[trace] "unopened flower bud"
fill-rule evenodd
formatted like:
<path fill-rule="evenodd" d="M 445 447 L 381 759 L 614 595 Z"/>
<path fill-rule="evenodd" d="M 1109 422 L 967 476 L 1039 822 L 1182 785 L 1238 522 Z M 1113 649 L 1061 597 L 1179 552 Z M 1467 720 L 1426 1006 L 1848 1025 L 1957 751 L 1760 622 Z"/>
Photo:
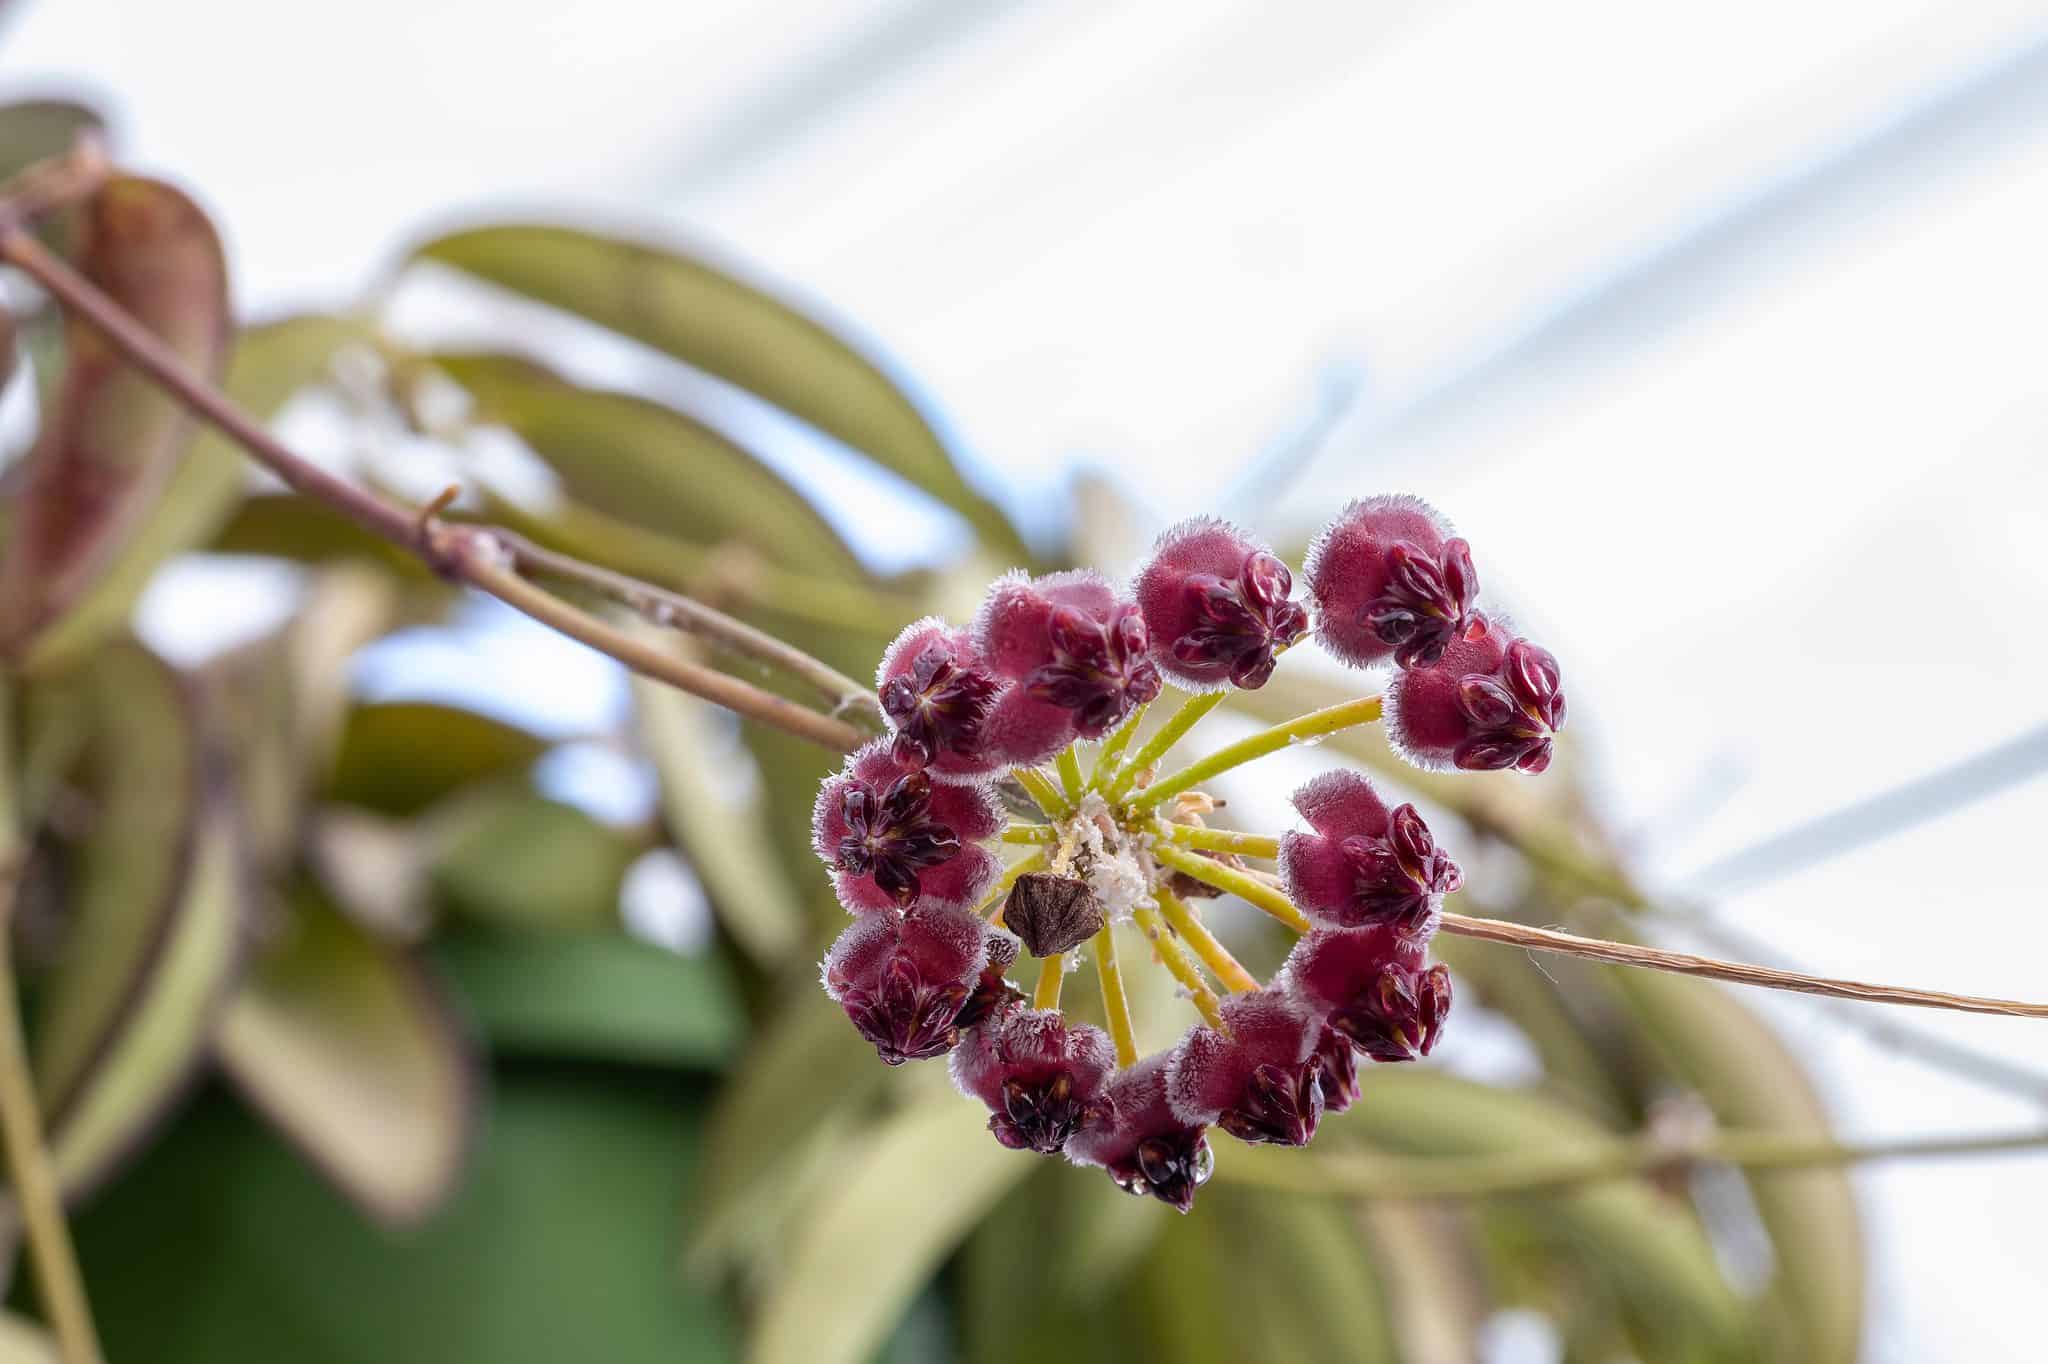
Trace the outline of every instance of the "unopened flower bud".
<path fill-rule="evenodd" d="M 1368 667 L 1392 658 L 1400 668 L 1431 667 L 1466 626 L 1479 583 L 1466 542 L 1453 536 L 1447 523 L 1425 501 L 1405 495 L 1386 495 L 1352 502 L 1311 543 L 1303 573 L 1316 608 L 1316 638 L 1332 656 L 1353 666 Z"/>
<path fill-rule="evenodd" d="M 1215 1160 L 1202 1125 L 1184 1122 L 1173 1112 L 1165 1090 L 1171 1053 L 1162 1051 L 1114 1073 L 1103 1088 L 1102 1099 L 1113 1115 L 1111 1121 L 1078 1131 L 1066 1144 L 1066 1155 L 1077 1163 L 1103 1166 L 1116 1185 L 1135 1195 L 1149 1195 L 1184 1213 L 1191 1209 L 1196 1192 L 1212 1175 Z"/>
<path fill-rule="evenodd" d="M 1403 671 L 1388 691 L 1386 722 L 1389 739 L 1403 756 L 1425 768 L 1454 767 L 1467 770 L 1513 769 L 1534 773 L 1544 771 L 1551 761 L 1553 737 L 1565 725 L 1566 707 L 1557 660 L 1547 650 L 1512 634 L 1506 624 L 1477 615 L 1434 666 Z"/>
<path fill-rule="evenodd" d="M 1158 539 L 1151 556 L 1135 577 L 1134 588 L 1160 667 L 1177 682 L 1196 689 L 1212 689 L 1225 683 L 1245 688 L 1260 688 L 1272 673 L 1278 653 L 1308 632 L 1307 610 L 1290 598 L 1293 577 L 1283 562 L 1234 527 L 1215 518 L 1197 518 L 1172 527 Z"/>
<path fill-rule="evenodd" d="M 880 738 L 850 756 L 841 771 L 823 782 L 814 811 L 813 847 L 834 872 L 841 903 L 854 912 L 927 904 L 967 905 L 978 900 L 1000 872 L 994 855 L 976 841 L 995 835 L 1001 824 L 1000 809 L 985 786 L 934 784 L 923 770 L 897 760 L 890 741 Z"/>
<path fill-rule="evenodd" d="M 1014 764 L 1038 762 L 1078 738 L 1101 738 L 1161 691 L 1162 679 L 1151 655 L 1145 624 L 1132 604 L 1119 599 L 1109 581 L 1092 572 L 1074 571 L 1033 578 L 1018 572 L 995 582 L 977 615 L 973 635 L 982 654 L 1006 686 L 993 705 L 982 732 L 989 751 Z"/>
<path fill-rule="evenodd" d="M 983 723 L 1001 684 L 980 659 L 967 630 L 950 628 L 938 617 L 928 617 L 907 627 L 886 652 L 878 670 L 877 687 L 883 712 L 893 734 L 893 755 L 904 765 L 926 768 L 942 779 L 973 779 L 991 774 L 1001 766 L 999 758 L 988 753 L 982 742 Z"/>
<path fill-rule="evenodd" d="M 962 908 L 916 908 L 905 914 L 883 911 L 857 916 L 829 950 L 821 971 L 826 992 L 841 1005 L 860 1034 L 874 1044 L 882 1060 L 891 1065 L 940 1055 L 954 1048 L 961 1034 L 960 1014 L 970 998 L 975 978 L 985 962 L 988 931 L 981 918 Z"/>
<path fill-rule="evenodd" d="M 1290 896 L 1315 922 L 1330 927 L 1353 928 L 1371 924 L 1389 924 L 1404 936 L 1421 938 L 1432 932 L 1442 897 L 1462 885 L 1462 872 L 1438 846 L 1412 803 L 1388 810 L 1365 776 L 1340 769 L 1320 776 L 1297 791 L 1293 801 L 1312 829 L 1288 832 L 1281 840 L 1279 867 Z"/>
<path fill-rule="evenodd" d="M 1077 1131 L 1110 1121 L 1114 1114 L 1100 1092 L 1115 1063 L 1110 1038 L 1098 1028 L 1069 1022 L 1056 1011 L 1019 1008 L 988 1021 L 967 1034 L 952 1056 L 952 1075 L 959 1089 L 990 1107 L 990 1130 L 1004 1146 L 1047 1154 L 1058 1152 Z"/>
<path fill-rule="evenodd" d="M 1282 991 L 1270 989 L 1232 996 L 1221 1005 L 1228 1036 L 1204 1025 L 1191 1030 L 1177 1049 L 1169 1070 L 1168 1097 L 1175 1113 L 1189 1124 L 1212 1123 L 1241 1141 L 1305 1146 L 1314 1134 L 1324 1109 L 1317 1046 L 1323 1029 L 1310 1010 Z"/>
<path fill-rule="evenodd" d="M 1451 1004 L 1452 990 L 1448 971 L 1442 965 L 1424 966 L 1423 948 L 1383 926 L 1356 930 L 1319 930 L 1303 936 L 1290 955 L 1284 974 L 1287 989 L 1323 1016 L 1328 1025 L 1375 1061 L 1407 1061 L 1427 1055 L 1437 1043 Z"/>

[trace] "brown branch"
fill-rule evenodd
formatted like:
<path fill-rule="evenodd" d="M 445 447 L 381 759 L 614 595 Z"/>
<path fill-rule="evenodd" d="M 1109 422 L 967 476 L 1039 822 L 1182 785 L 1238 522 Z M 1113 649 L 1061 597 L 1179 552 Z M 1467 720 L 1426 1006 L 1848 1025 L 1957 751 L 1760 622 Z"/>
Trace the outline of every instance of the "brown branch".
<path fill-rule="evenodd" d="M 1514 923 L 1445 912 L 1440 923 L 1444 931 L 1469 937 L 1614 964 L 1633 966 L 1730 982 L 1850 1000 L 1977 1013 L 2048 1019 L 2048 1004 L 1963 995 L 1816 976 L 1625 943 L 1592 938 Z"/>
<path fill-rule="evenodd" d="M 213 385 L 191 372 L 177 355 L 102 291 L 12 222 L 20 221 L 0 210 L 0 257 L 33 277 L 64 306 L 105 335 L 119 351 L 190 411 L 214 425 L 294 490 L 338 512 L 365 529 L 424 559 L 439 572 L 490 593 L 509 605 L 651 677 L 836 751 L 850 751 L 866 739 L 860 730 L 728 675 L 681 660 L 636 640 L 519 577 L 513 570 L 518 558 L 495 533 L 483 528 L 447 525 L 387 500 L 324 470 L 293 452 Z"/>

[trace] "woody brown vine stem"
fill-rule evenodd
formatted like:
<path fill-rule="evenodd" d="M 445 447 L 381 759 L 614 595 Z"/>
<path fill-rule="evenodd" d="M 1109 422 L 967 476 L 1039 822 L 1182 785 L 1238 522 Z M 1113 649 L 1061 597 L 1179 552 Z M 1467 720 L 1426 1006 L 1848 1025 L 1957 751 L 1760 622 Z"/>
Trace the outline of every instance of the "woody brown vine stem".
<path fill-rule="evenodd" d="M 461 581 L 657 680 L 837 752 L 851 751 L 867 738 L 860 729 L 713 669 L 705 668 L 648 645 L 526 580 L 515 571 L 530 543 L 490 527 L 448 524 L 395 504 L 322 469 L 289 449 L 98 288 L 24 230 L 27 216 L 58 203 L 54 194 L 28 202 L 0 197 L 0 259 L 30 275 L 68 310 L 98 330 L 127 358 L 188 410 L 216 427 L 292 488 Z M 2048 1006 L 1817 977 L 1446 913 L 1446 930 L 1502 943 L 1612 963 L 1839 998 L 1996 1014 L 2048 1018 Z M 1223 698 L 1219 693 L 1192 698 L 1110 781 L 1108 795 L 1120 802 L 1147 767 Z M 1161 848 L 1160 859 L 1209 883 L 1240 894 L 1299 928 L 1305 926 L 1290 902 L 1283 911 L 1263 883 L 1204 858 Z M 1039 795 L 1051 814 L 1065 805 L 1048 779 Z M 673 594 L 614 575 L 635 592 Z M 701 622 L 718 616 L 707 607 L 689 617 Z M 738 633 L 719 636 L 737 647 Z M 596 587 L 584 565 L 577 573 Z M 13 185 L 33 183 L 25 173 Z"/>

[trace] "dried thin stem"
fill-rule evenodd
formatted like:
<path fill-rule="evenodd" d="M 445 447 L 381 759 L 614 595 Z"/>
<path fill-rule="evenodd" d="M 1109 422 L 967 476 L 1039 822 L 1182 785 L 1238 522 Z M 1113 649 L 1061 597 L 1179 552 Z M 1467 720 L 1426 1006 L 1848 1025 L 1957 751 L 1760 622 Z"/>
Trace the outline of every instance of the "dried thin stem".
<path fill-rule="evenodd" d="M 687 631 L 731 652 L 778 669 L 808 686 L 831 706 L 835 716 L 857 710 L 880 717 L 880 703 L 874 691 L 797 647 L 695 599 L 546 548 L 514 532 L 494 527 L 489 531 L 520 567 L 534 574 L 576 582 L 632 609 L 656 625 Z"/>
<path fill-rule="evenodd" d="M 1363 697 L 1314 711 L 1250 736 L 1221 749 L 1179 771 L 1163 777 L 1129 800 L 1128 805 L 1135 810 L 1147 809 L 1176 794 L 1210 778 L 1294 744 L 1312 742 L 1334 732 L 1379 720 L 1381 713 L 1381 697 Z"/>
<path fill-rule="evenodd" d="M 1906 1138 L 1858 1143 L 1817 1140 L 1771 1132 L 1723 1131 L 1685 1142 L 1650 1134 L 1580 1150 L 1486 1157 L 1410 1157 L 1352 1154 L 1317 1155 L 1271 1160 L 1249 1151 L 1218 1172 L 1231 1179 L 1264 1187 L 1326 1196 L 1336 1194 L 1365 1199 L 1432 1199 L 1554 1194 L 1602 1181 L 1687 1170 L 1700 1165 L 1733 1165 L 1753 1173 L 1794 1171 L 1869 1162 L 2014 1153 L 2048 1147 L 2048 1129 L 2015 1133 Z"/>
<path fill-rule="evenodd" d="M 1067 961 L 1066 953 L 1061 952 L 1042 959 L 1033 997 L 1033 1008 L 1040 1010 L 1055 1011 L 1059 1008 Z"/>
<path fill-rule="evenodd" d="M 1108 1026 L 1114 1043 L 1119 1067 L 1128 1067 L 1140 1059 L 1129 1001 L 1118 958 L 1113 926 L 1106 923 L 1091 942 Z"/>
<path fill-rule="evenodd" d="M 1208 929 L 1190 905 L 1162 888 L 1155 897 L 1168 922 L 1223 985 L 1232 992 L 1249 992 L 1259 988 L 1259 982 Z"/>
<path fill-rule="evenodd" d="M 1305 915 L 1284 893 L 1249 874 L 1165 841 L 1153 843 L 1151 854 L 1158 862 L 1204 883 L 1240 897 L 1298 933 L 1307 932 L 1311 926 Z M 1152 829 L 1156 836 L 1164 826 L 1155 822 Z"/>
<path fill-rule="evenodd" d="M 1220 1012 L 1220 1001 L 1201 974 L 1201 970 L 1164 921 L 1159 910 L 1151 905 L 1139 905 L 1134 910 L 1134 919 L 1153 946 L 1160 961 L 1186 991 L 1193 1003 L 1210 1027 L 1223 1032 L 1228 1031 Z"/>
<path fill-rule="evenodd" d="M 20 1212 L 42 1304 L 65 1364 L 98 1364 L 102 1357 L 83 1279 L 64 1215 L 58 1177 L 44 1140 L 42 1119 L 22 1033 L 17 985 L 12 960 L 12 911 L 25 854 L 12 780 L 12 761 L 6 745 L 7 726 L 0 723 L 0 1138 L 4 1143 L 9 1182 Z M 0 694 L 0 712 L 5 710 L 5 696 Z"/>
<path fill-rule="evenodd" d="M 1130 791 L 1140 773 L 1151 767 L 1203 718 L 1226 700 L 1227 690 L 1190 695 L 1175 712 L 1130 758 L 1103 789 L 1112 802 L 1119 801 Z"/>
<path fill-rule="evenodd" d="M 88 280 L 18 227 L 0 229 L 0 258 L 30 274 L 68 309 L 103 333 L 121 353 L 194 414 L 213 424 L 294 490 L 333 509 L 369 531 L 424 559 L 438 570 L 500 598 L 509 605 L 643 673 L 747 716 L 838 751 L 849 751 L 865 740 L 861 731 L 730 676 L 680 660 L 633 638 L 525 581 L 512 571 L 513 557 L 495 533 L 481 528 L 448 526 L 386 500 L 324 470 L 293 452 L 212 385 L 190 371 L 181 358 Z"/>
<path fill-rule="evenodd" d="M 1442 930 L 1460 935 L 1598 961 L 1842 999 L 1976 1013 L 2048 1019 L 2048 1004 L 1963 995 L 1815 976 L 1631 944 L 1591 938 L 1514 923 L 1446 912 L 1442 917 Z"/>

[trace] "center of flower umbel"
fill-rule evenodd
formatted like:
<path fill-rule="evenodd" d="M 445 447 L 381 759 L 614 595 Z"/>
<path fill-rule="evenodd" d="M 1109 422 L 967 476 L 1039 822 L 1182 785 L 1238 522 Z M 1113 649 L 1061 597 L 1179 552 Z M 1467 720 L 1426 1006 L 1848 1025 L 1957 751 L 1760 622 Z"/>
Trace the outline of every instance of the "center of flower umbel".
<path fill-rule="evenodd" d="M 1392 804 L 1360 773 L 1331 769 L 1293 794 L 1303 826 L 1276 837 L 1212 827 L 1211 778 L 1296 744 L 1384 718 L 1395 752 L 1421 768 L 1543 772 L 1566 710 L 1556 658 L 1474 604 L 1479 582 L 1468 545 L 1420 500 L 1383 496 L 1349 505 L 1309 548 L 1300 601 L 1288 566 L 1234 526 L 1202 518 L 1167 531 L 1126 591 L 1091 571 L 999 578 L 968 627 L 929 617 L 908 627 L 881 659 L 877 686 L 891 734 L 856 751 L 819 792 L 813 840 L 854 920 L 824 960 L 824 987 L 889 1065 L 948 1055 L 957 1087 L 989 1108 L 988 1128 L 1003 1145 L 1103 1167 L 1119 1187 L 1187 1209 L 1214 1167 L 1210 1128 L 1244 1142 L 1300 1146 L 1362 1094 L 1359 1059 L 1391 1064 L 1425 1057 L 1440 1037 L 1453 995 L 1447 970 L 1426 960 L 1443 901 L 1463 877 L 1413 804 Z M 1350 667 L 1392 670 L 1383 691 L 1306 714 L 1177 767 L 1169 759 L 1199 720 L 1237 690 L 1264 686 L 1282 654 L 1311 633 L 1328 654 Z M 1195 902 L 1235 895 L 1301 936 L 1281 968 L 1262 984 L 1208 928 Z M 1164 1050 L 1141 1051 L 1123 970 L 1132 935 L 1194 1013 L 1187 1031 Z M 1102 1027 L 1062 1010 L 1065 980 L 1085 950 L 1100 986 Z M 1167 680 L 1189 693 L 1161 724 L 1146 719 Z M 1029 996 L 1007 977 L 1026 955 L 1039 961 Z"/>

